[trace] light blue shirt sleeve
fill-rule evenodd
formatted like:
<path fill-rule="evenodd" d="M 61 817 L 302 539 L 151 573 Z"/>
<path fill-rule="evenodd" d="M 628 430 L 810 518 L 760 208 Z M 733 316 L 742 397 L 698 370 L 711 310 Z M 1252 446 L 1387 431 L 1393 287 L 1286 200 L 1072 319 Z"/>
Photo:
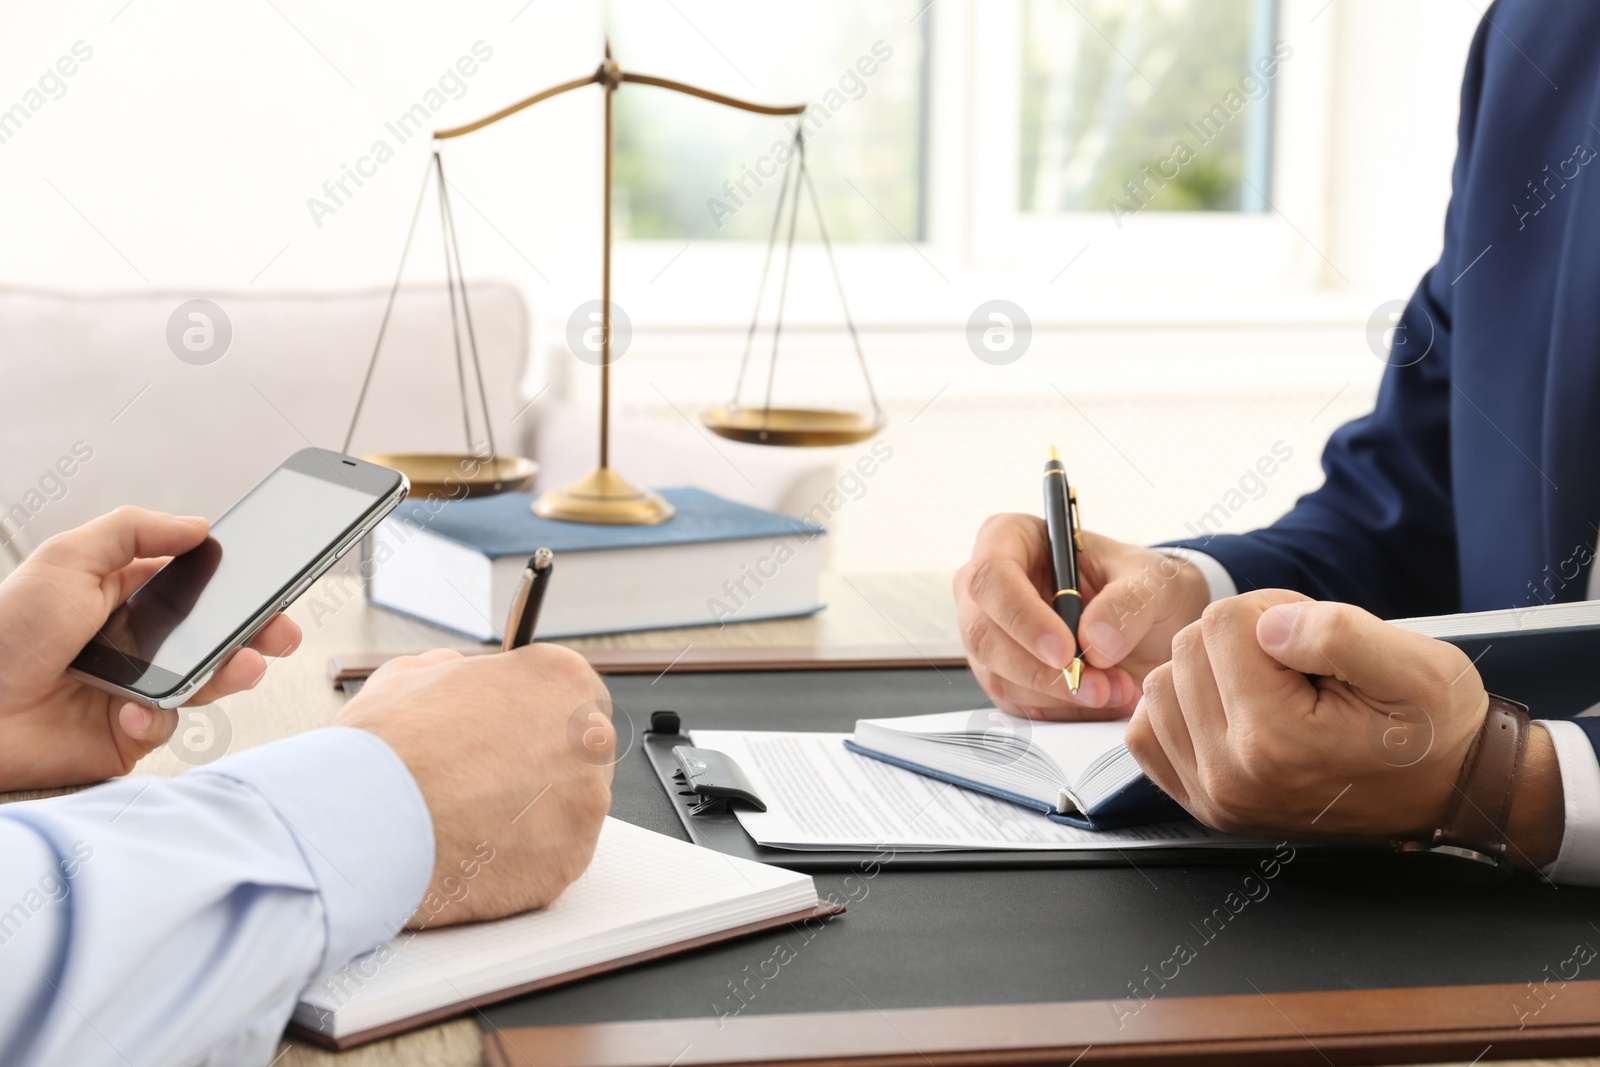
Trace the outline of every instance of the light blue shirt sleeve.
<path fill-rule="evenodd" d="M 433 864 L 433 828 L 424 800 L 408 769 L 381 739 L 365 731 L 332 727 L 244 752 L 172 780 L 134 776 L 66 797 L 0 806 L 0 1065 L 267 1065 L 301 990 L 398 933 L 423 897 Z"/>

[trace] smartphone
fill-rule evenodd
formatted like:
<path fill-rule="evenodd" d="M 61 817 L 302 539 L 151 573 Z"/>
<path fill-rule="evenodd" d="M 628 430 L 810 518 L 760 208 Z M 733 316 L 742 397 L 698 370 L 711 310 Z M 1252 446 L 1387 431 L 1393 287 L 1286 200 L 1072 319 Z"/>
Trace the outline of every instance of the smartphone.
<path fill-rule="evenodd" d="M 118 608 L 70 666 L 71 673 L 91 685 L 135 701 L 162 708 L 177 708 L 196 693 L 230 654 L 244 645 L 276 614 L 283 611 L 404 499 L 410 486 L 399 472 L 328 450 L 309 448 L 296 452 L 214 522 L 204 543 L 168 562 Z"/>

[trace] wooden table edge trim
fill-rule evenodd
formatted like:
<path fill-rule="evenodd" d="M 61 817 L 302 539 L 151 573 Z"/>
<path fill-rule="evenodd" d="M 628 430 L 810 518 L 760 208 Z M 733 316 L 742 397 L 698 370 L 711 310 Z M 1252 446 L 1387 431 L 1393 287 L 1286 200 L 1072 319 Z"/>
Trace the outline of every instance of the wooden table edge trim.
<path fill-rule="evenodd" d="M 959 643 L 937 642 L 915 647 L 886 645 L 818 646 L 731 646 L 672 648 L 578 649 L 600 674 L 634 674 L 675 672 L 684 673 L 795 670 L 942 668 L 958 669 L 967 667 L 966 653 Z M 346 680 L 367 677 L 384 662 L 402 654 L 352 653 L 329 656 L 329 680 L 335 687 Z"/>
<path fill-rule="evenodd" d="M 493 1067 L 512 1067 L 532 1061 L 543 1067 L 632 1067 L 670 1063 L 677 1067 L 757 1063 L 772 1067 L 799 1064 L 863 1067 L 963 1067 L 975 1064 L 1115 1063 L 1120 1065 L 1219 1064 L 1363 1064 L 1575 1055 L 1600 1051 L 1600 981 L 1571 981 L 1554 988 L 1510 984 L 1187 997 L 862 1011 L 658 1020 L 504 1029 L 484 1034 L 485 1059 Z"/>

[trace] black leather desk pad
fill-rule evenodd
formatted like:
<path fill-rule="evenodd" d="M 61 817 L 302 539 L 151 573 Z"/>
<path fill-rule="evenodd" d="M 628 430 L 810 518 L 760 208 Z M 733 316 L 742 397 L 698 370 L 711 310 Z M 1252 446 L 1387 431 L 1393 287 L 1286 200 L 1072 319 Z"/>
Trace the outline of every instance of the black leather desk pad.
<path fill-rule="evenodd" d="M 1303 849 L 1266 881 L 1255 866 L 1139 866 L 992 870 L 897 870 L 893 859 L 850 872 L 815 873 L 819 893 L 848 902 L 848 911 L 807 936 L 802 928 L 717 946 L 488 1007 L 480 1018 L 486 1027 L 537 1026 L 743 1014 L 834 1011 L 1133 998 L 1132 983 L 1163 997 L 1490 983 L 1541 983 L 1565 967 L 1568 978 L 1600 978 L 1600 960 L 1572 976 L 1569 962 L 1580 942 L 1600 948 L 1600 891 L 1550 886 L 1531 874 L 1489 890 L 1451 890 L 1404 880 L 1386 860 L 1329 859 Z M 857 717 L 972 708 L 986 703 L 969 672 L 944 668 L 618 676 L 609 679 L 627 752 L 616 768 L 613 815 L 682 840 L 687 835 L 637 743 L 653 709 L 674 708 L 689 727 L 848 730 Z M 1505 1017 L 1485 1024 L 1515 1023 L 1515 1008 L 1508 1003 Z"/>

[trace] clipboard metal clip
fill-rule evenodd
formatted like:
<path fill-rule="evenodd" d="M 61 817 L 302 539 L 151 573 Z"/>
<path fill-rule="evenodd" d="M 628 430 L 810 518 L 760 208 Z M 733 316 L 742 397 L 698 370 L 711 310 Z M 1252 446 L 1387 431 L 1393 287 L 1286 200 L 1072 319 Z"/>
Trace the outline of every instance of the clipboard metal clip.
<path fill-rule="evenodd" d="M 740 802 L 750 805 L 755 811 L 766 812 L 766 806 L 736 762 L 721 752 L 709 749 L 681 745 L 673 747 L 672 752 L 679 768 L 673 775 L 675 781 L 685 787 L 679 795 L 702 797 L 701 802 L 690 809 L 696 815 Z"/>
<path fill-rule="evenodd" d="M 645 732 L 645 749 L 662 783 L 670 794 L 698 799 L 698 803 L 679 802 L 676 806 L 692 836 L 694 831 L 686 816 L 729 812 L 735 804 L 745 804 L 755 811 L 765 812 L 767 807 L 743 770 L 732 758 L 718 751 L 675 742 L 687 740 L 677 711 L 658 710 L 652 713 L 649 726 Z"/>
<path fill-rule="evenodd" d="M 672 754 L 679 767 L 673 774 L 674 781 L 683 787 L 678 795 L 700 797 L 701 801 L 690 808 L 690 814 L 695 815 L 730 807 L 736 803 L 744 803 L 760 813 L 768 809 L 742 770 L 734 760 L 718 751 L 684 745 L 673 746 Z"/>

